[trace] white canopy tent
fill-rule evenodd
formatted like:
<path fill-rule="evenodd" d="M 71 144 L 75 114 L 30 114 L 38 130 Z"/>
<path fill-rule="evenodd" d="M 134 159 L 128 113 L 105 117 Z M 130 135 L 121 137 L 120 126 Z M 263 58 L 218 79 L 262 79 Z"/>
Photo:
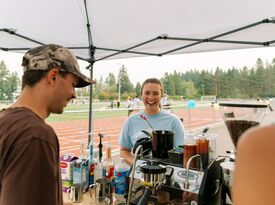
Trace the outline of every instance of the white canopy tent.
<path fill-rule="evenodd" d="M 98 60 L 144 56 L 159 56 L 170 54 L 188 53 L 269 46 L 275 45 L 275 1 L 271 0 L 185 0 L 140 0 L 136 1 L 126 0 L 49 0 L 45 1 L 29 0 L 20 1 L 16 0 L 0 0 L 0 49 L 5 51 L 24 52 L 30 48 L 43 44 L 54 43 L 68 47 L 81 59 L 90 62 L 91 77 L 93 77 L 93 64 Z M 90 96 L 90 117 L 92 109 L 92 100 Z M 91 116 L 89 122 L 89 133 L 91 130 Z"/>

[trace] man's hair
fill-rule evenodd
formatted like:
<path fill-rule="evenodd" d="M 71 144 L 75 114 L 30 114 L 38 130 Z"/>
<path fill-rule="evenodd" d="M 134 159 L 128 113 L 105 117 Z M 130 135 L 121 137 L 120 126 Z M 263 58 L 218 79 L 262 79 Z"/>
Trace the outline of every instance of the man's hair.
<path fill-rule="evenodd" d="M 150 79 L 146 79 L 143 83 L 141 88 L 141 92 L 140 92 L 142 96 L 143 87 L 145 86 L 145 84 L 152 83 L 157 84 L 161 86 L 161 96 L 163 96 L 164 90 L 163 85 L 159 79 L 155 78 L 148 78 Z"/>
<path fill-rule="evenodd" d="M 51 69 L 49 70 L 32 70 L 26 71 L 23 73 L 22 80 L 22 90 L 25 86 L 29 86 L 32 87 L 42 79 Z M 59 71 L 60 76 L 64 78 L 68 73 L 66 72 L 61 72 Z"/>

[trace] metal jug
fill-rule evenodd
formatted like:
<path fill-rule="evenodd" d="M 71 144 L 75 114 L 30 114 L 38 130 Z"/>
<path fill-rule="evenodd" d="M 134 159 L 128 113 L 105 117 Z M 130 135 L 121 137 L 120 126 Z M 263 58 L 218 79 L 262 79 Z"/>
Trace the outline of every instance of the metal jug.
<path fill-rule="evenodd" d="M 70 200 L 75 203 L 79 203 L 83 201 L 83 187 L 79 184 L 73 184 L 71 188 L 67 190 L 69 200 Z"/>
<path fill-rule="evenodd" d="M 153 134 L 152 141 L 152 156 L 154 157 L 163 159 L 164 158 L 168 158 L 168 151 L 172 149 L 173 149 L 174 136 L 175 132 L 166 130 L 155 130 L 151 133 Z"/>
<path fill-rule="evenodd" d="M 112 204 L 112 192 L 111 181 L 107 179 L 103 178 L 99 178 L 101 179 L 96 180 L 96 183 L 92 185 L 90 185 L 90 190 L 89 191 L 91 198 L 96 198 L 95 199 L 95 201 L 100 204 L 101 201 L 105 203 L 102 204 L 106 204 L 105 202 L 109 200 L 106 200 L 107 197 Z M 93 190 L 91 188 L 93 188 L 94 186 L 94 190 L 95 196 L 93 197 Z"/>

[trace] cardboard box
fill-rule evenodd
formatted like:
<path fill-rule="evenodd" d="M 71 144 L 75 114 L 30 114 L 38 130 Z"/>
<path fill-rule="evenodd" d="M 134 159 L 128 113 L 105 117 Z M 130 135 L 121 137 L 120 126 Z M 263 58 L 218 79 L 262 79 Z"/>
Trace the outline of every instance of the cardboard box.
<path fill-rule="evenodd" d="M 62 186 L 62 190 L 63 192 L 67 192 L 68 189 L 72 186 L 73 180 L 73 165 L 74 161 L 78 159 L 78 157 L 65 154 L 60 157 L 60 164 L 61 172 Z"/>

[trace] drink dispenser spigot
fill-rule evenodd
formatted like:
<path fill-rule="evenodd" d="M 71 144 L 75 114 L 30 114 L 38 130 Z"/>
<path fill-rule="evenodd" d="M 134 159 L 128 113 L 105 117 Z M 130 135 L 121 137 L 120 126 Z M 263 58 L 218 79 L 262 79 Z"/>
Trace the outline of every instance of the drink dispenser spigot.
<path fill-rule="evenodd" d="M 98 145 L 99 151 L 99 162 L 101 162 L 103 154 L 102 153 L 102 149 L 103 147 L 102 142 L 103 134 L 99 133 L 98 136 L 99 134 L 99 139 L 100 141 Z"/>

